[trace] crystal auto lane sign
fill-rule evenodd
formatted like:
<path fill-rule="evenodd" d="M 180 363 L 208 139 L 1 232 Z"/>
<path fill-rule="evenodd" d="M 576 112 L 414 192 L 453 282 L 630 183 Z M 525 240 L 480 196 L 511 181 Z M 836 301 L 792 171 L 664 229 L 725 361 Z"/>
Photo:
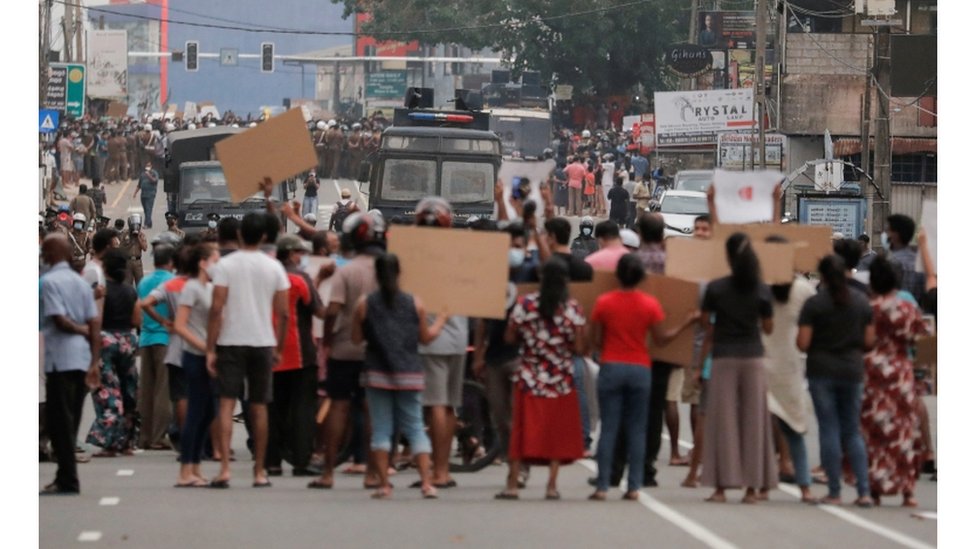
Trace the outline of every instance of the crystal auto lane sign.
<path fill-rule="evenodd" d="M 85 66 L 81 64 L 51 64 L 49 68 L 48 87 L 45 107 L 61 111 L 67 115 L 78 118 L 84 116 L 85 106 Z"/>

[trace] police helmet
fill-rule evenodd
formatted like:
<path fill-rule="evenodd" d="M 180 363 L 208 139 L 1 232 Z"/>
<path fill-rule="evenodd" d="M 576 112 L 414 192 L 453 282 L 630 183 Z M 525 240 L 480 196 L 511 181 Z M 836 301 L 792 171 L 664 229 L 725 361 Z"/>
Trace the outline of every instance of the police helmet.
<path fill-rule="evenodd" d="M 369 213 L 357 212 L 348 216 L 344 221 L 342 225 L 342 231 L 351 246 L 358 251 L 360 251 L 371 245 L 385 246 L 386 223 L 381 217 Z"/>
<path fill-rule="evenodd" d="M 320 130 L 324 130 L 328 127 L 325 121 L 320 120 L 316 123 L 315 127 Z"/>
<path fill-rule="evenodd" d="M 580 226 L 586 226 L 593 227 L 594 225 L 594 221 L 592 217 L 590 216 L 586 216 L 582 218 L 580 222 Z"/>
<path fill-rule="evenodd" d="M 362 126 L 360 123 L 354 123 L 352 126 L 352 130 L 356 131 L 357 130 L 361 130 Z"/>
<path fill-rule="evenodd" d="M 452 224 L 453 214 L 452 209 L 449 203 L 441 197 L 431 196 L 423 199 L 419 201 L 415 209 L 416 213 L 415 223 L 419 226 L 442 227 L 450 228 Z"/>
<path fill-rule="evenodd" d="M 84 213 L 77 212 L 79 213 L 75 213 L 72 217 L 72 221 L 80 221 L 84 223 L 87 223 L 87 218 Z"/>
<path fill-rule="evenodd" d="M 583 130 L 581 136 L 583 137 L 582 138 L 586 139 L 591 137 L 591 132 L 588 130 Z"/>

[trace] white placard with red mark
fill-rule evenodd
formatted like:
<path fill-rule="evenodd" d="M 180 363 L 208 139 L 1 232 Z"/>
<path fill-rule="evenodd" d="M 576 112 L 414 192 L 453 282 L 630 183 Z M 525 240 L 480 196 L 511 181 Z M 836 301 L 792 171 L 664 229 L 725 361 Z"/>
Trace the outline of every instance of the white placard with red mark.
<path fill-rule="evenodd" d="M 718 169 L 714 173 L 715 209 L 720 223 L 748 223 L 772 221 L 774 210 L 774 200 L 773 193 L 775 186 L 785 178 L 781 172 L 771 170 L 747 172 L 729 171 Z"/>

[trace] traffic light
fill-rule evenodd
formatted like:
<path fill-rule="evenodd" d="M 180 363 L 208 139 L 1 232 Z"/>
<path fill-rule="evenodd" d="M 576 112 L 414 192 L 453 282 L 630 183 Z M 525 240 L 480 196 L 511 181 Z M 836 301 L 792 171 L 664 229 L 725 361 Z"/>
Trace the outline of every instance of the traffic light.
<path fill-rule="evenodd" d="M 261 72 L 266 73 L 274 73 L 274 43 L 268 42 L 261 43 Z"/>
<path fill-rule="evenodd" d="M 185 71 L 194 72 L 198 71 L 198 55 L 199 43 L 196 41 L 187 41 L 185 44 L 185 55 L 184 55 Z"/>

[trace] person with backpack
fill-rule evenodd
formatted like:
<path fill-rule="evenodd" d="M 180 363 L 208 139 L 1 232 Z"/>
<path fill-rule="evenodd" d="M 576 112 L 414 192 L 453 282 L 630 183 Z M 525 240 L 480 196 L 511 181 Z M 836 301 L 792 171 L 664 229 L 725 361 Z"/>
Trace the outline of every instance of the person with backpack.
<path fill-rule="evenodd" d="M 328 230 L 342 231 L 342 226 L 345 219 L 351 214 L 360 211 L 358 206 L 355 202 L 351 200 L 351 191 L 347 188 L 341 189 L 341 200 L 337 202 L 332 214 L 329 225 Z"/>

